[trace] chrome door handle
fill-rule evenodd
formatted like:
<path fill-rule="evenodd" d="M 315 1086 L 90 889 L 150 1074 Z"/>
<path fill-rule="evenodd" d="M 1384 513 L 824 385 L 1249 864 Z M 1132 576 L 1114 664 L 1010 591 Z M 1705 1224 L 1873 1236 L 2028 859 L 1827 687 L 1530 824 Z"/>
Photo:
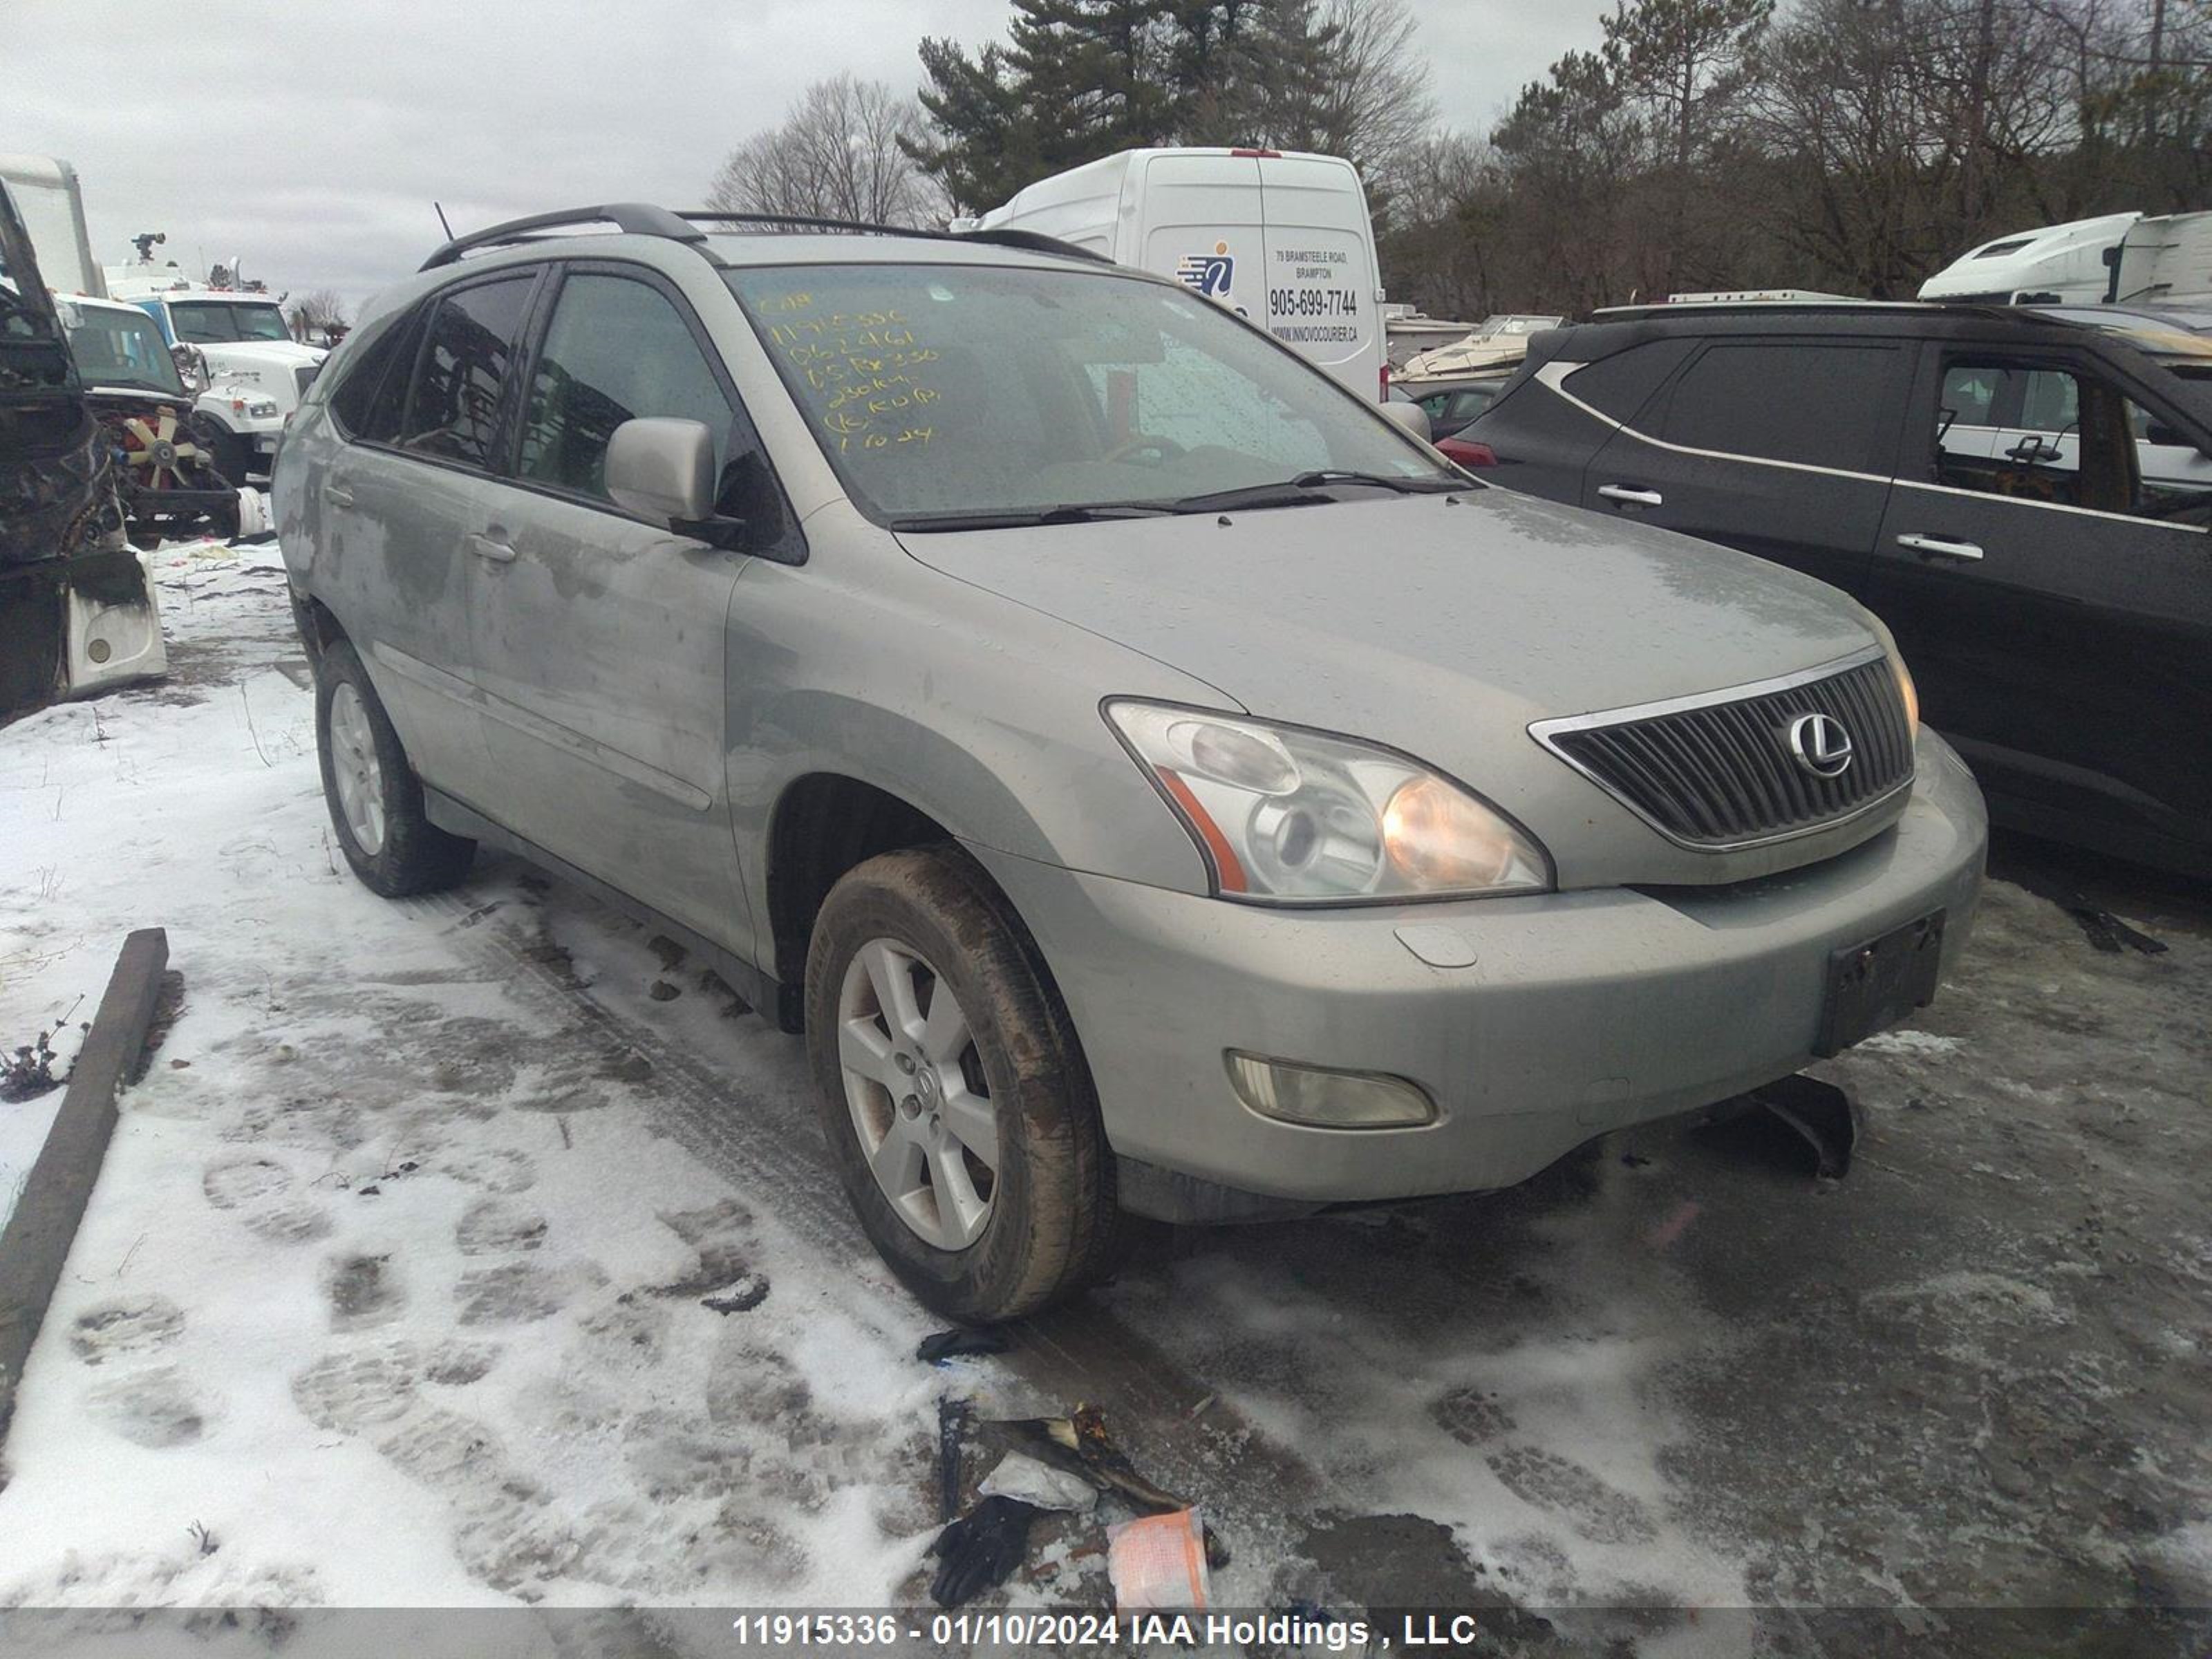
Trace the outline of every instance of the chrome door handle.
<path fill-rule="evenodd" d="M 1984 550 L 1977 544 L 1932 537 L 1918 533 L 1905 533 L 1897 537 L 1899 546 L 1932 556 L 1966 561 L 1979 561 L 1984 557 Z"/>
<path fill-rule="evenodd" d="M 514 562 L 517 556 L 516 550 L 511 545 L 491 536 L 472 532 L 465 539 L 469 550 L 478 556 L 495 562 L 504 563 Z"/>
<path fill-rule="evenodd" d="M 350 491 L 333 484 L 325 484 L 323 494 L 327 502 L 343 507 L 352 507 L 355 503 L 356 498 Z"/>
<path fill-rule="evenodd" d="M 1656 507 L 1663 504 L 1663 496 L 1658 491 L 1615 484 L 1600 486 L 1597 493 L 1605 499 L 1625 504 Z"/>

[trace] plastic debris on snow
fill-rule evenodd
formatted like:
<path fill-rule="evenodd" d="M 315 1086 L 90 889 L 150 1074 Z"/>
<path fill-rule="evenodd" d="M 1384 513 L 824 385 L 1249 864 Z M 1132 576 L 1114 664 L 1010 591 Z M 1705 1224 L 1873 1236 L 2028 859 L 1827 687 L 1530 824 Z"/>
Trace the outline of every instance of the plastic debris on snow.
<path fill-rule="evenodd" d="M 986 1497 L 1007 1497 L 1044 1510 L 1081 1513 L 1096 1507 L 1099 1490 L 1080 1474 L 1049 1466 L 1018 1451 L 1007 1454 L 979 1485 L 978 1492 Z"/>
<path fill-rule="evenodd" d="M 1198 1509 L 1148 1516 L 1108 1528 L 1109 1570 L 1118 1611 L 1202 1611 L 1209 1606 L 1210 1587 L 1205 1528 Z"/>

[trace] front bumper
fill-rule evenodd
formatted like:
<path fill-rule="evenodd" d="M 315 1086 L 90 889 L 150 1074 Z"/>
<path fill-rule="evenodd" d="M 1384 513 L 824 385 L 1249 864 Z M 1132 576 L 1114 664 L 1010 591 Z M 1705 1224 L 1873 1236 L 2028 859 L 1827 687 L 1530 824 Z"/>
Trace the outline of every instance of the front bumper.
<path fill-rule="evenodd" d="M 1981 879 L 1987 824 L 1979 790 L 1948 745 L 1923 732 L 1911 802 L 1894 827 L 1823 863 L 1729 887 L 1658 890 L 1605 889 L 1449 903 L 1304 911 L 1245 907 L 974 849 L 1029 923 L 1067 1002 L 1097 1085 L 1109 1139 L 1120 1157 L 1242 1192 L 1305 1202 L 1353 1202 L 1514 1185 L 1591 1137 L 1629 1123 L 1693 1110 L 1794 1073 L 1813 1059 L 1831 953 L 1944 908 L 1946 971 L 1965 944 Z M 1411 1078 L 1436 1101 L 1438 1121 L 1414 1129 L 1326 1130 L 1276 1121 L 1247 1109 L 1230 1090 L 1223 1052 L 1231 1048 L 1297 1063 Z M 1437 967 L 1423 958 L 1474 959 L 1465 967 Z"/>

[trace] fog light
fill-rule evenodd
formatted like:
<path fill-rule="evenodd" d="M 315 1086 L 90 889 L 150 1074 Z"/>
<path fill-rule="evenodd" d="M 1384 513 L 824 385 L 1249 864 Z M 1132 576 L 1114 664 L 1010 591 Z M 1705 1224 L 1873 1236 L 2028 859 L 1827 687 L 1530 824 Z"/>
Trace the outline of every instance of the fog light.
<path fill-rule="evenodd" d="M 1239 1100 L 1255 1113 L 1279 1121 L 1330 1128 L 1401 1127 L 1430 1123 L 1437 1116 L 1434 1104 L 1419 1086 L 1406 1079 L 1387 1075 L 1325 1069 L 1273 1060 L 1232 1050 L 1224 1053 L 1230 1078 Z"/>

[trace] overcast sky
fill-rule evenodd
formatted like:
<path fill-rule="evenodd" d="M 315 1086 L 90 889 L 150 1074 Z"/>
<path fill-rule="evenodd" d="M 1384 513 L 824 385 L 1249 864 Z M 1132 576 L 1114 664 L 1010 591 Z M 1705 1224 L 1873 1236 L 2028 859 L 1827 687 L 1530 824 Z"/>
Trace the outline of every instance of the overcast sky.
<path fill-rule="evenodd" d="M 167 256 L 196 272 L 235 255 L 274 289 L 336 289 L 353 301 L 411 270 L 441 239 L 431 204 L 441 200 L 457 231 L 534 210 L 617 198 L 698 205 L 720 157 L 750 133 L 775 124 L 805 83 L 843 70 L 910 88 L 920 78 L 915 42 L 927 33 L 976 44 L 1004 29 L 1007 0 L 244 0 L 149 12 L 142 0 L 0 0 L 0 150 L 57 155 L 79 168 L 96 257 L 107 264 L 127 258 L 131 234 L 165 230 Z M 1594 43 L 1605 0 L 1415 0 L 1421 39 L 1446 122 L 1480 129 L 1565 49 Z"/>

